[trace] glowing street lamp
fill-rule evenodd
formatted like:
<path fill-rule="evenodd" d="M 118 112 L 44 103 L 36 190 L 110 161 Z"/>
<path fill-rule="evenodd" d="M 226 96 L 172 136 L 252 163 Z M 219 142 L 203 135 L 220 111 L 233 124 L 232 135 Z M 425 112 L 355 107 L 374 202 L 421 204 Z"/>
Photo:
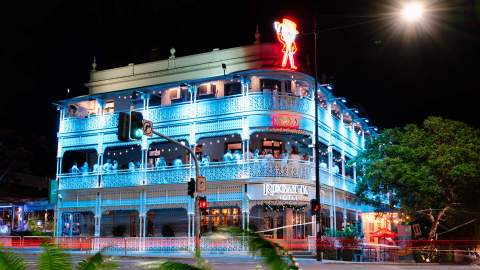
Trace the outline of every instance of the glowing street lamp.
<path fill-rule="evenodd" d="M 409 22 L 415 22 L 420 20 L 423 16 L 424 12 L 424 8 L 422 4 L 417 2 L 412 2 L 405 4 L 401 12 L 401 17 L 402 15 L 403 19 Z"/>

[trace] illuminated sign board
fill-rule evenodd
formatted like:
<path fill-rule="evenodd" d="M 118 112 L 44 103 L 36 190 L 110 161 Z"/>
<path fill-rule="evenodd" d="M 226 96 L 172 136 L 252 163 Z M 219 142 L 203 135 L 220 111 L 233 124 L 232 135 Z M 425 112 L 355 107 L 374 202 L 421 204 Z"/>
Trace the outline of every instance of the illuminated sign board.
<path fill-rule="evenodd" d="M 282 67 L 287 67 L 287 61 L 291 62 L 290 63 L 290 69 L 297 69 L 297 66 L 295 66 L 294 55 L 297 51 L 297 47 L 295 41 L 295 39 L 298 33 L 297 27 L 296 23 L 288 19 L 284 18 L 282 22 L 274 21 L 274 27 L 277 34 L 277 38 L 283 46 L 282 51 L 283 52 Z"/>
<path fill-rule="evenodd" d="M 273 115 L 272 116 L 272 127 L 277 128 L 294 129 L 298 129 L 299 127 L 299 123 L 300 121 L 299 116 L 287 114 L 275 114 Z"/>
<path fill-rule="evenodd" d="M 290 184 L 269 184 L 265 183 L 263 186 L 263 195 L 269 197 L 275 197 L 275 199 L 286 200 L 308 200 L 309 191 L 308 187 L 304 185 Z"/>

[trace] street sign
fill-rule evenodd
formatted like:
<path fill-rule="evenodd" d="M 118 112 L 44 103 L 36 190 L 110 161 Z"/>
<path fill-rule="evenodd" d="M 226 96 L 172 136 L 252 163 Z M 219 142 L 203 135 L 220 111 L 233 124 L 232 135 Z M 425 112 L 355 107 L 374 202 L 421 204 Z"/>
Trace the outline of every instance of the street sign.
<path fill-rule="evenodd" d="M 198 176 L 197 179 L 197 192 L 206 192 L 207 188 L 207 184 L 206 177 L 200 176 Z"/>
<path fill-rule="evenodd" d="M 149 120 L 145 120 L 144 118 L 143 123 L 143 128 L 142 126 L 143 133 L 146 137 L 147 136 L 151 137 L 153 134 L 153 122 Z"/>
<path fill-rule="evenodd" d="M 58 183 L 56 179 L 51 179 L 49 185 L 49 203 L 55 203 L 57 202 L 58 190 Z"/>

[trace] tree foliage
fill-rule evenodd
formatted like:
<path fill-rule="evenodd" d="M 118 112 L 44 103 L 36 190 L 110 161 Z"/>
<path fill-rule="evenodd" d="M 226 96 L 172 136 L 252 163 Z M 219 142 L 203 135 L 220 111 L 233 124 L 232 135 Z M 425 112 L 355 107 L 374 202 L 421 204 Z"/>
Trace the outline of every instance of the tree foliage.
<path fill-rule="evenodd" d="M 386 206 L 392 208 L 399 207 L 403 211 L 416 217 L 425 216 L 433 223 L 428 236 L 432 239 L 435 235 L 438 224 L 447 217 L 452 210 L 460 208 L 464 209 L 474 206 L 478 206 L 480 195 L 480 136 L 478 131 L 461 122 L 435 117 L 428 117 L 421 126 L 410 124 L 402 128 L 386 129 L 369 143 L 364 150 L 354 161 L 359 169 L 360 180 L 357 189 L 357 194 L 362 200 L 375 206 L 380 211 L 384 211 Z"/>
<path fill-rule="evenodd" d="M 93 255 L 79 262 L 76 269 L 79 270 L 103 270 L 116 269 L 118 266 L 118 264 L 102 254 L 102 252 L 98 252 Z"/>
<path fill-rule="evenodd" d="M 27 266 L 25 262 L 22 258 L 15 254 L 10 252 L 8 252 L 0 248 L 0 270 L 22 270 L 27 269 Z"/>
<path fill-rule="evenodd" d="M 43 251 L 38 258 L 38 270 L 53 270 L 51 269 L 59 270 L 64 270 L 62 269 L 68 270 L 72 269 L 72 265 L 70 256 L 63 250 L 57 246 L 51 243 L 47 242 L 43 242 L 41 245 L 43 249 Z"/>

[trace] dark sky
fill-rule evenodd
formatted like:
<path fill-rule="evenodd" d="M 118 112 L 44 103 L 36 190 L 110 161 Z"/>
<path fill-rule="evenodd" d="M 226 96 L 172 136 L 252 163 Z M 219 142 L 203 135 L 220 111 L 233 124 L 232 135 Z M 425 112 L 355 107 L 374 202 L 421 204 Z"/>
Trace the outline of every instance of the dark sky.
<path fill-rule="evenodd" d="M 14 3 L 3 5 L 0 18 L 2 27 L 0 44 L 2 89 L 0 121 L 3 129 L 12 129 L 22 136 L 29 133 L 43 138 L 54 159 L 56 132 L 58 128 L 57 113 L 51 102 L 65 98 L 67 88 L 71 89 L 73 96 L 89 93 L 82 83 L 87 83 L 93 55 L 97 57 L 98 70 L 148 61 L 151 48 L 158 48 L 160 58 L 167 58 L 171 47 L 175 47 L 178 56 L 250 44 L 254 41 L 255 25 L 259 25 L 263 42 L 274 41 L 273 20 L 288 16 L 296 19 L 302 32 L 312 32 L 315 17 L 322 32 L 319 38 L 318 57 L 319 71 L 335 84 L 334 94 L 347 97 L 349 105 L 361 108 L 377 127 L 385 128 L 420 122 L 431 114 L 464 121 L 479 128 L 478 114 L 479 87 L 480 1 L 427 1 L 428 19 L 413 30 L 390 13 L 398 3 L 394 1 L 337 0 L 333 1 L 198 1 L 186 0 L 164 1 L 98 1 L 94 0 L 72 1 L 8 1 Z M 311 45 L 313 40 L 309 35 L 298 39 L 302 59 L 313 58 Z M 45 161 L 47 167 L 54 169 L 54 163 Z"/>

